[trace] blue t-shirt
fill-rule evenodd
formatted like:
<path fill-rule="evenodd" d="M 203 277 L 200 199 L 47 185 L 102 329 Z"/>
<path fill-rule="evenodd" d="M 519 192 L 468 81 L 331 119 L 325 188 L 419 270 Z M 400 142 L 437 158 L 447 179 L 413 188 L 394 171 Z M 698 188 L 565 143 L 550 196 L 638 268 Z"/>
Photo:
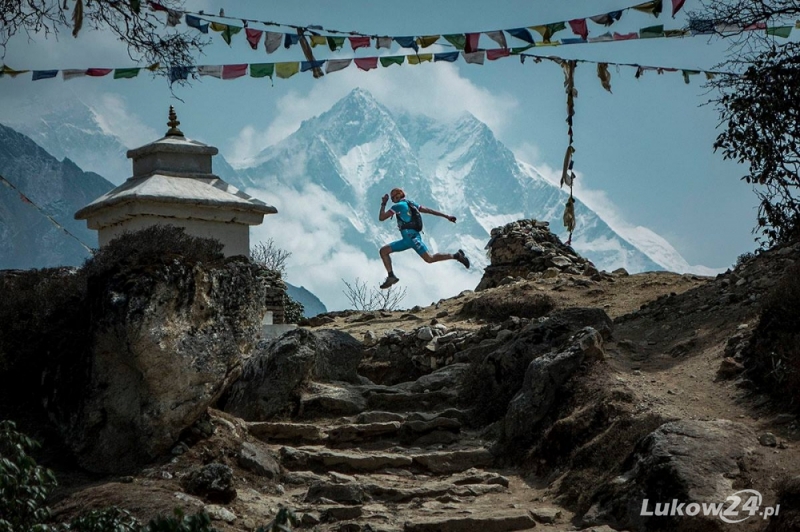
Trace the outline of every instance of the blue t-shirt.
<path fill-rule="evenodd" d="M 400 227 L 400 221 L 405 222 L 411 222 L 411 215 L 409 211 L 409 204 L 413 205 L 418 211 L 420 208 L 419 204 L 411 200 L 407 199 L 403 199 L 393 205 L 389 210 L 393 211 L 398 218 L 398 227 Z"/>

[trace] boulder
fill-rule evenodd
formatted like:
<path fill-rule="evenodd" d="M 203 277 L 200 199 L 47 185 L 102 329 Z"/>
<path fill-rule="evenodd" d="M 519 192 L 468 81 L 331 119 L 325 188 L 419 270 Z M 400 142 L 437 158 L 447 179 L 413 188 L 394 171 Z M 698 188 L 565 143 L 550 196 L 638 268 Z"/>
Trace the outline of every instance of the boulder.
<path fill-rule="evenodd" d="M 241 373 L 243 357 L 250 353 L 257 339 L 267 299 L 283 286 L 278 277 L 242 258 L 233 258 L 218 266 L 188 265 L 177 259 L 167 264 L 129 271 L 98 279 L 90 279 L 88 293 L 92 314 L 90 350 L 75 359 L 58 359 L 48 370 L 46 376 L 47 410 L 81 465 L 89 471 L 108 473 L 127 472 L 169 451 L 174 445 L 182 431 L 197 421 Z"/>
<path fill-rule="evenodd" d="M 250 421 L 265 421 L 281 413 L 294 412 L 299 406 L 301 385 L 313 381 L 335 381 L 358 382 L 356 371 L 362 355 L 362 344 L 350 335 L 335 330 L 310 331 L 303 329 L 295 329 L 272 341 L 259 343 L 254 354 L 247 362 L 240 378 L 231 388 L 222 401 L 223 410 Z"/>
<path fill-rule="evenodd" d="M 680 503 L 724 503 L 727 497 L 740 489 L 733 483 L 745 474 L 746 463 L 758 441 L 756 435 L 746 426 L 727 420 L 700 421 L 696 420 L 679 420 L 666 423 L 641 440 L 626 463 L 630 466 L 622 474 L 602 488 L 595 497 L 595 503 L 583 517 L 587 525 L 608 524 L 615 528 L 628 528 L 644 532 L 652 530 L 673 530 L 677 532 L 695 530 L 721 530 L 724 524 L 718 517 L 698 515 L 652 516 L 656 503 L 672 503 L 673 499 Z"/>
<path fill-rule="evenodd" d="M 526 370 L 522 387 L 510 402 L 503 423 L 503 439 L 507 442 L 513 442 L 514 446 L 523 447 L 534 439 L 538 423 L 549 413 L 555 402 L 558 390 L 578 369 L 586 357 L 599 358 L 598 353 L 602 354 L 602 336 L 592 328 L 587 327 L 574 336 L 572 344 L 565 350 L 545 354 L 531 361 Z"/>
<path fill-rule="evenodd" d="M 192 470 L 181 480 L 181 485 L 186 492 L 190 494 L 200 496 L 210 502 L 226 504 L 234 500 L 237 494 L 234 486 L 233 471 L 231 468 L 223 464 L 215 462 L 202 467 Z"/>

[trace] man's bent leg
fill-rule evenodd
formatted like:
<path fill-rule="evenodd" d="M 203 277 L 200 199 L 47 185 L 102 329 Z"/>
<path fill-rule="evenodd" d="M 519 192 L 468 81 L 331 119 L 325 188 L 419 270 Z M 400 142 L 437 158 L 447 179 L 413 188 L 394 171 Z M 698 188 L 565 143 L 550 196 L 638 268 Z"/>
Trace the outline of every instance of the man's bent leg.
<path fill-rule="evenodd" d="M 387 272 L 392 273 L 392 264 L 390 256 L 392 252 L 390 245 L 384 245 L 380 250 L 380 255 L 383 263 Z"/>
<path fill-rule="evenodd" d="M 426 263 L 432 263 L 441 261 L 446 260 L 450 260 L 454 259 L 454 255 L 450 254 L 437 253 L 432 255 L 427 252 L 420 255 Z"/>

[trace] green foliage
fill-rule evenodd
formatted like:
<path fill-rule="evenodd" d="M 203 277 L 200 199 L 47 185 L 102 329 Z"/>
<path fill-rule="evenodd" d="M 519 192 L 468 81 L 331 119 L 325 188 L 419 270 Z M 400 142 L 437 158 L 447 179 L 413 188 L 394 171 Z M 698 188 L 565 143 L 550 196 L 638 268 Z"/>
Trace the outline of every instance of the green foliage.
<path fill-rule="evenodd" d="M 304 318 L 304 307 L 302 303 L 294 300 L 288 295 L 284 295 L 284 322 L 290 324 L 297 323 Z"/>
<path fill-rule="evenodd" d="M 0 421 L 0 532 L 44 532 L 50 529 L 44 524 L 49 517 L 50 512 L 45 503 L 49 490 L 57 484 L 55 477 L 50 470 L 40 467 L 28 453 L 39 446 L 36 442 L 16 430 L 16 424 L 11 421 Z"/>
<path fill-rule="evenodd" d="M 224 258 L 223 249 L 224 245 L 218 240 L 187 235 L 183 228 L 170 225 L 155 225 L 139 231 L 124 233 L 99 250 L 84 264 L 83 268 L 89 278 L 104 277 L 115 272 L 170 263 L 178 259 L 188 264 L 220 262 Z"/>
<path fill-rule="evenodd" d="M 286 507 L 280 506 L 279 510 L 274 519 L 266 527 L 259 527 L 255 532 L 292 532 L 292 526 L 297 526 L 299 522 L 294 511 Z"/>
<path fill-rule="evenodd" d="M 141 532 L 218 532 L 216 528 L 212 527 L 209 515 L 203 512 L 188 516 L 184 516 L 180 509 L 174 509 L 175 517 L 164 517 L 160 516 L 150 521 L 148 525 L 141 530 Z"/>
<path fill-rule="evenodd" d="M 80 350 L 84 344 L 89 320 L 85 318 L 84 300 L 86 289 L 86 279 L 80 271 L 63 268 L 7 273 L 0 278 L 0 321 L 4 330 L 0 337 L 0 412 L 7 414 L 11 398 L 17 404 L 38 404 L 40 400 L 39 390 L 42 372 L 47 361 L 59 355 Z"/>
<path fill-rule="evenodd" d="M 733 268 L 739 268 L 751 260 L 756 257 L 756 254 L 751 252 L 747 252 L 738 256 L 735 264 Z"/>
<path fill-rule="evenodd" d="M 74 519 L 67 524 L 63 524 L 58 528 L 58 532 L 139 532 L 141 527 L 137 519 L 131 515 L 128 511 L 120 509 L 116 507 L 110 507 L 102 510 L 95 510 L 84 513 Z"/>
<path fill-rule="evenodd" d="M 749 377 L 770 394 L 777 403 L 800 411 L 800 264 L 795 264 L 787 270 L 784 276 L 763 301 L 759 322 L 747 347 L 743 352 Z"/>

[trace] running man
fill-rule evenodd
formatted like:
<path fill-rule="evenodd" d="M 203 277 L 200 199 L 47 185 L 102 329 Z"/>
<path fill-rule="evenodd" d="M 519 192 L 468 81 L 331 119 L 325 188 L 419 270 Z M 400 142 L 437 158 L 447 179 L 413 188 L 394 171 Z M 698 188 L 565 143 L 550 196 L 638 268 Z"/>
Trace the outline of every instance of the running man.
<path fill-rule="evenodd" d="M 425 262 L 432 263 L 447 260 L 457 260 L 466 268 L 470 268 L 470 263 L 461 248 L 454 254 L 438 253 L 431 255 L 420 234 L 422 226 L 420 213 L 434 215 L 448 219 L 452 223 L 456 223 L 456 217 L 439 212 L 419 205 L 411 200 L 406 199 L 404 191 L 399 188 L 394 188 L 391 192 L 382 197 L 379 221 L 384 221 L 396 215 L 398 226 L 402 236 L 400 240 L 387 244 L 380 249 L 380 255 L 388 274 L 386 280 L 380 285 L 380 289 L 387 289 L 399 281 L 392 269 L 390 254 L 413 248 Z M 387 211 L 385 209 L 390 196 L 393 203 L 392 207 Z"/>

